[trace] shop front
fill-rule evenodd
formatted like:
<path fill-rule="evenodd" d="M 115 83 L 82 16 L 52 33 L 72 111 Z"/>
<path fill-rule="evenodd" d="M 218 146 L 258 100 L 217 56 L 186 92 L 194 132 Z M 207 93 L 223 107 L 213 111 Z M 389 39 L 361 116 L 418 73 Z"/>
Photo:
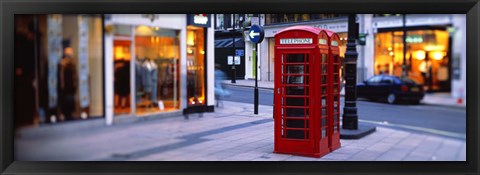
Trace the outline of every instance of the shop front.
<path fill-rule="evenodd" d="M 205 20 L 210 20 L 209 16 L 183 15 L 175 15 L 139 14 L 137 15 L 106 15 L 105 29 L 108 29 L 105 41 L 107 69 L 106 79 L 112 80 L 106 90 L 111 89 L 113 93 L 107 95 L 107 112 L 107 124 L 113 123 L 113 116 L 148 116 L 166 114 L 181 114 L 182 110 L 195 106 L 208 106 L 209 102 L 207 87 L 208 69 L 207 53 L 212 53 L 207 50 L 206 42 L 209 35 L 206 28 L 193 25 L 188 25 L 191 17 L 197 22 L 206 24 Z"/>
<path fill-rule="evenodd" d="M 102 37 L 102 15 L 49 14 L 45 15 L 39 14 L 37 15 L 15 15 L 15 77 L 14 81 L 15 91 L 15 119 L 17 126 L 45 123 L 55 123 L 67 121 L 101 118 L 104 116 L 103 62 Z"/>
<path fill-rule="evenodd" d="M 376 14 L 371 19 L 371 29 L 366 28 L 365 30 L 374 32 L 370 39 L 366 39 L 373 44 L 367 44 L 366 50 L 371 50 L 371 55 L 368 51 L 365 59 L 373 58 L 371 63 L 368 64 L 372 74 L 388 74 L 398 76 L 405 75 L 419 84 L 424 85 L 424 89 L 430 92 L 448 92 L 455 93 L 458 98 L 457 92 L 462 93 L 460 89 L 464 86 L 461 64 L 465 55 L 465 50 L 462 44 L 465 40 L 462 36 L 465 25 L 462 21 L 465 17 L 461 15 L 435 14 L 409 14 L 404 17 L 401 14 L 385 16 Z M 404 29 L 407 35 L 404 38 Z M 456 85 L 457 90 L 453 90 Z"/>
<path fill-rule="evenodd" d="M 208 38 L 208 31 L 214 29 L 211 29 L 212 21 L 211 15 L 207 14 L 188 14 L 187 17 L 187 87 L 187 109 L 183 111 L 186 113 L 194 112 L 198 112 L 213 111 L 213 108 L 209 107 L 208 108 L 206 95 L 207 93 L 207 62 L 208 64 L 207 56 L 214 56 L 212 52 L 207 52 L 208 41 L 214 41 Z"/>
<path fill-rule="evenodd" d="M 402 66 L 406 65 L 406 75 L 411 79 L 419 83 L 424 85 L 426 90 L 438 92 L 449 92 L 451 89 L 450 83 L 451 67 L 450 55 L 451 51 L 451 41 L 447 26 L 442 27 L 417 27 L 408 29 L 406 39 L 406 59 L 404 64 L 404 53 L 403 32 L 401 28 L 381 29 L 375 36 L 375 45 L 374 70 L 375 74 L 388 74 L 398 76 L 402 76 Z"/>
<path fill-rule="evenodd" d="M 311 26 L 322 29 L 326 29 L 337 33 L 339 36 L 340 42 L 339 40 L 340 57 L 343 59 L 346 48 L 348 27 L 347 18 L 340 17 L 333 19 L 328 19 L 313 21 L 309 21 L 293 23 L 288 23 L 269 25 L 264 25 L 265 35 L 265 40 L 260 45 L 259 49 L 260 57 L 265 59 L 260 60 L 260 67 L 259 71 L 263 81 L 274 81 L 274 68 L 275 62 L 274 53 L 275 43 L 274 36 L 277 32 L 289 27 L 297 25 L 302 25 Z M 247 70 L 247 77 L 253 77 L 255 74 L 248 74 Z M 247 66 L 253 66 L 252 62 L 247 62 Z M 255 69 L 253 67 L 248 69 L 249 70 Z M 254 46 L 248 44 L 246 46 Z"/>

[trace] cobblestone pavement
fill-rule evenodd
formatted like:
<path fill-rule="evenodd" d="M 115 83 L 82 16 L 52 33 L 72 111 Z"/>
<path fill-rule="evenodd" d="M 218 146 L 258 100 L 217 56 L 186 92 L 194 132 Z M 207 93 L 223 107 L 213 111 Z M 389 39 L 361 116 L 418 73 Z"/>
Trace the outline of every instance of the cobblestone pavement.
<path fill-rule="evenodd" d="M 455 139 L 411 132 L 378 126 L 376 132 L 358 140 L 341 140 L 342 147 L 321 158 L 313 158 L 273 153 L 273 123 L 271 106 L 259 106 L 259 115 L 253 115 L 253 105 L 224 101 L 224 107 L 215 108 L 216 113 L 205 113 L 202 118 L 194 114 L 190 115 L 190 119 L 186 120 L 182 116 L 117 125 L 92 129 L 66 131 L 60 134 L 42 133 L 31 130 L 17 134 L 15 148 L 16 160 L 77 160 L 86 161 L 90 160 L 127 161 L 281 161 L 369 161 L 373 160 L 386 161 L 412 160 L 417 161 L 439 161 L 466 160 L 466 140 Z"/>

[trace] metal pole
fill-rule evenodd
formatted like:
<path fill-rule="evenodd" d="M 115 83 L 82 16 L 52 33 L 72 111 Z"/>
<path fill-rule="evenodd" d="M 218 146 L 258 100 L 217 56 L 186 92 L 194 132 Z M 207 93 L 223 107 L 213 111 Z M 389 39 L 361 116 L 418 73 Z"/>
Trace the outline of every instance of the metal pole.
<path fill-rule="evenodd" d="M 232 78 L 231 83 L 236 83 L 236 77 L 235 60 L 235 54 L 236 56 L 235 49 L 236 49 L 235 46 L 235 32 L 236 28 L 235 30 L 236 21 L 235 14 L 233 14 L 233 22 L 232 39 L 233 54 L 233 58 L 232 73 Z"/>
<path fill-rule="evenodd" d="M 259 96 L 258 87 L 258 69 L 257 71 L 258 65 L 257 66 L 258 60 L 258 43 L 255 43 L 255 66 L 255 80 L 254 97 L 254 114 L 258 114 L 258 100 Z"/>
<path fill-rule="evenodd" d="M 355 22 L 356 14 L 350 14 L 348 18 L 348 39 L 346 51 L 345 56 L 346 78 L 345 93 L 345 100 L 344 111 L 342 121 L 342 128 L 345 129 L 354 130 L 358 129 L 358 119 L 356 103 L 356 86 L 357 60 L 358 54 L 356 50 L 356 44 L 355 42 L 356 38 L 355 34 L 356 26 Z"/>
<path fill-rule="evenodd" d="M 406 77 L 407 76 L 406 61 L 407 46 L 406 39 L 407 35 L 406 26 L 406 15 L 404 14 L 402 15 L 403 19 L 403 56 L 402 73 L 402 77 Z"/>

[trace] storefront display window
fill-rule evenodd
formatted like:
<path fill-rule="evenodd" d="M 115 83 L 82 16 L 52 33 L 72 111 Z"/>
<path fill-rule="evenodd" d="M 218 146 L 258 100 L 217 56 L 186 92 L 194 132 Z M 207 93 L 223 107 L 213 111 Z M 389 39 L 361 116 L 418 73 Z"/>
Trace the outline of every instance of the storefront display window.
<path fill-rule="evenodd" d="M 205 32 L 204 28 L 191 26 L 188 26 L 187 31 L 187 93 L 188 105 L 190 106 L 205 105 Z"/>
<path fill-rule="evenodd" d="M 21 52 L 26 52 L 31 53 L 29 60 L 31 60 L 24 63 L 34 65 L 27 73 L 35 80 L 37 86 L 32 86 L 35 95 L 28 99 L 18 99 L 19 105 L 22 101 L 31 101 L 35 102 L 35 106 L 29 106 L 27 110 L 37 111 L 31 119 L 41 123 L 55 123 L 65 121 L 100 117 L 104 116 L 103 101 L 103 80 L 102 19 L 101 15 L 73 15 L 51 14 L 49 15 L 25 15 L 18 18 L 18 26 L 15 30 L 23 30 L 23 26 L 30 26 L 33 35 L 27 35 L 35 44 L 30 47 L 26 47 L 21 50 L 15 50 L 15 55 L 22 55 Z M 27 72 L 20 66 L 16 66 L 18 72 Z M 18 43 L 19 48 L 25 43 Z M 29 42 L 26 40 L 18 40 L 21 42 Z"/>
<path fill-rule="evenodd" d="M 450 91 L 450 86 L 449 67 L 450 63 L 449 54 L 449 33 L 445 30 L 420 30 L 408 31 L 406 39 L 407 47 L 406 58 L 407 76 L 419 83 L 425 85 L 425 89 L 432 91 Z M 402 76 L 403 54 L 403 31 L 390 31 L 388 32 L 381 32 L 375 35 L 375 66 L 374 68 L 375 74 L 388 74 L 398 76 Z"/>
<path fill-rule="evenodd" d="M 116 115 L 123 114 L 129 114 L 131 111 L 131 96 L 130 73 L 131 47 L 132 43 L 131 39 L 132 31 L 132 27 L 125 25 L 114 25 L 114 31 L 115 33 L 113 47 L 114 63 L 114 112 Z"/>
<path fill-rule="evenodd" d="M 178 35 L 179 31 L 175 30 L 162 29 L 158 27 L 140 26 L 135 27 L 135 62 L 133 63 L 135 68 L 135 92 L 136 114 L 146 114 L 170 110 L 175 110 L 180 108 L 179 93 L 179 63 L 180 51 Z"/>

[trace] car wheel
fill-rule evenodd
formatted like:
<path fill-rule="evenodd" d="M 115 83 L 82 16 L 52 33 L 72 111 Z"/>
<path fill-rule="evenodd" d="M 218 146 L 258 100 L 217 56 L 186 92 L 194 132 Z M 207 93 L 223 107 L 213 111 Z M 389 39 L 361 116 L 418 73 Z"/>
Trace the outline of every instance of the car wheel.
<path fill-rule="evenodd" d="M 396 100 L 396 95 L 394 93 L 390 93 L 387 97 L 387 101 L 389 104 L 393 104 L 396 103 L 397 99 Z"/>

